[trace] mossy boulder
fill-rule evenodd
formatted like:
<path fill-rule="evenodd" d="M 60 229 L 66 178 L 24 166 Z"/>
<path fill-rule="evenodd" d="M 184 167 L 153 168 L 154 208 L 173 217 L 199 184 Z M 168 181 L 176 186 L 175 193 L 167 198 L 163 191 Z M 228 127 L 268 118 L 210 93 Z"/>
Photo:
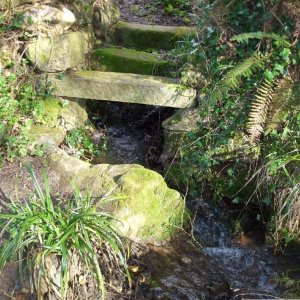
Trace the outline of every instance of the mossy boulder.
<path fill-rule="evenodd" d="M 132 238 L 139 237 L 140 240 L 155 241 L 159 241 L 170 237 L 171 233 L 175 230 L 176 226 L 180 226 L 183 216 L 184 208 L 182 199 L 180 195 L 177 191 L 168 188 L 162 176 L 155 172 L 144 168 L 140 166 L 134 166 L 127 171 L 118 181 L 118 187 L 116 193 L 122 195 L 118 203 L 118 208 L 115 215 L 124 223 L 120 227 L 123 233 Z"/>
<path fill-rule="evenodd" d="M 94 196 L 101 197 L 107 192 L 112 189 L 114 189 L 116 185 L 112 177 L 106 175 L 107 170 L 110 165 L 104 164 L 94 166 L 87 162 L 83 161 L 78 158 L 74 157 L 68 155 L 62 151 L 57 151 L 59 152 L 53 153 L 48 156 L 49 166 L 58 176 L 59 180 L 59 187 L 62 192 L 68 193 L 72 191 L 72 184 L 74 184 L 80 188 L 81 190 L 85 190 L 89 192 Z"/>
<path fill-rule="evenodd" d="M 91 45 L 91 41 L 89 33 L 85 32 L 69 32 L 59 36 L 44 38 L 40 38 L 28 44 L 26 55 L 30 62 L 40 70 L 44 72 L 52 72 L 63 71 L 68 69 L 73 68 L 81 64 L 85 60 L 85 56 L 88 52 Z"/>
<path fill-rule="evenodd" d="M 13 63 L 13 59 L 11 53 L 8 48 L 4 47 L 0 48 L 0 72 L 1 74 L 2 70 L 6 68 L 11 66 Z"/>
<path fill-rule="evenodd" d="M 184 40 L 190 36 L 195 35 L 195 27 L 173 26 L 147 25 L 123 22 L 118 22 L 113 28 L 112 32 L 110 37 L 113 44 L 122 46 L 130 48 L 143 49 L 162 49 L 169 50 L 175 48 L 176 43 Z"/>
<path fill-rule="evenodd" d="M 57 148 L 63 141 L 65 136 L 65 131 L 61 128 L 50 128 L 45 126 L 37 125 L 32 125 L 28 130 L 28 132 L 29 138 L 33 140 L 33 143 L 42 146 L 46 150 L 50 150 L 50 151 Z"/>
<path fill-rule="evenodd" d="M 63 34 L 65 32 L 75 23 L 76 19 L 74 15 L 70 10 L 63 6 L 59 8 L 48 5 L 42 4 L 36 4 L 36 5 L 28 7 L 23 15 L 23 20 L 30 20 L 30 22 L 26 22 L 26 31 L 34 32 L 35 34 L 38 33 L 39 37 L 44 36 L 54 36 Z"/>
<path fill-rule="evenodd" d="M 114 72 L 129 73 L 148 75 L 170 76 L 175 70 L 175 66 L 167 61 L 159 58 L 158 54 L 124 48 L 100 48 L 95 51 L 94 57 L 94 61 L 93 70 Z"/>
<path fill-rule="evenodd" d="M 153 171 L 147 169 L 139 165 L 112 165 L 106 164 L 92 165 L 77 158 L 71 157 L 61 151 L 60 153 L 52 153 L 48 158 L 50 169 L 58 175 L 59 179 L 60 189 L 66 191 L 71 191 L 70 183 L 73 182 L 82 190 L 91 192 L 93 196 L 100 199 L 105 195 L 109 194 L 110 197 L 116 199 L 104 208 L 121 221 L 115 224 L 125 236 L 137 242 L 157 242 L 171 237 L 171 236 L 181 224 L 185 212 L 183 199 L 178 192 L 169 188 L 161 175 Z"/>
<path fill-rule="evenodd" d="M 85 100 L 78 99 L 68 100 L 64 100 L 53 98 L 49 99 L 45 99 L 42 103 L 42 108 L 45 113 L 45 121 L 48 127 L 55 127 L 59 126 L 67 130 L 71 130 L 75 128 L 84 126 L 88 118 L 85 105 Z"/>

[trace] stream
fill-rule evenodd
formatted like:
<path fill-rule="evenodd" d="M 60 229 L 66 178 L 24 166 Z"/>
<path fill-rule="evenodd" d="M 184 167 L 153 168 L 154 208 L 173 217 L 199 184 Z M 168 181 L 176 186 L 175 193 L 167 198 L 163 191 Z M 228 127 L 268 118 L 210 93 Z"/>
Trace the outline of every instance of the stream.
<path fill-rule="evenodd" d="M 150 282 L 140 285 L 140 295 L 145 299 L 183 300 L 212 299 L 278 299 L 282 297 L 285 289 L 277 283 L 276 277 L 300 265 L 300 257 L 285 255 L 274 255 L 272 246 L 266 244 L 258 238 L 236 240 L 231 231 L 228 219 L 233 217 L 225 213 L 223 209 L 214 205 L 208 201 L 200 201 L 193 199 L 187 199 L 186 204 L 195 217 L 191 221 L 191 229 L 184 232 L 162 246 L 149 245 L 147 253 L 141 258 L 151 275 Z M 97 116 L 109 116 L 105 119 L 98 118 L 95 124 L 99 127 L 105 127 L 108 138 L 108 153 L 97 161 L 117 164 L 128 163 L 137 163 L 161 172 L 162 168 L 159 163 L 159 158 L 162 151 L 162 133 L 160 127 L 161 122 L 175 112 L 171 109 L 160 109 L 138 105 L 128 105 L 111 103 L 97 105 Z"/>

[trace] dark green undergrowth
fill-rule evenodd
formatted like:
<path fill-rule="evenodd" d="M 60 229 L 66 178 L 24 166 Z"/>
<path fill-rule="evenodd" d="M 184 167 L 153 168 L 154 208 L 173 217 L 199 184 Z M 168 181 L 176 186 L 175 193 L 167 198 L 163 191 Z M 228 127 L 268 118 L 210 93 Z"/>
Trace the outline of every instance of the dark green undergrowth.
<path fill-rule="evenodd" d="M 199 38 L 183 44 L 176 50 L 180 55 L 183 66 L 185 80 L 198 89 L 201 96 L 199 107 L 200 120 L 198 130 L 187 134 L 187 142 L 179 149 L 177 162 L 169 169 L 168 178 L 184 190 L 188 189 L 191 195 L 199 197 L 203 191 L 211 191 L 215 200 L 219 201 L 225 198 L 230 198 L 231 202 L 245 208 L 254 204 L 258 208 L 256 218 L 268 224 L 270 236 L 279 248 L 292 240 L 299 240 L 299 225 L 300 163 L 300 99 L 299 92 L 300 48 L 297 15 L 299 11 L 299 4 L 294 1 L 236 1 L 201 1 L 199 9 Z"/>

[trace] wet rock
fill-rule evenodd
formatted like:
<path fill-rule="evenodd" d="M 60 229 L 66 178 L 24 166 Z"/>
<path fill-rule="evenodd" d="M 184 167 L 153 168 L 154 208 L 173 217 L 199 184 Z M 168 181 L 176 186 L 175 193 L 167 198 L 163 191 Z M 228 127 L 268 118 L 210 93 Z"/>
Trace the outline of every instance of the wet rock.
<path fill-rule="evenodd" d="M 34 65 L 40 70 L 46 72 L 52 72 L 63 71 L 70 68 L 74 68 L 84 62 L 85 56 L 88 52 L 90 48 L 90 37 L 88 33 L 84 32 L 70 32 L 62 35 L 53 37 L 45 38 L 39 38 L 35 41 L 30 43 L 27 48 L 26 55 L 30 62 Z"/>
<path fill-rule="evenodd" d="M 149 251 L 143 259 L 147 264 L 151 272 L 152 277 L 150 286 L 145 287 L 145 299 L 157 299 L 180 300 L 185 299 L 189 300 L 210 299 L 230 299 L 231 294 L 229 285 L 224 275 L 218 270 L 218 266 L 208 260 L 199 248 L 193 246 L 185 239 L 179 237 L 169 243 L 163 247 L 150 247 Z M 187 264 L 186 258 L 184 252 L 192 262 Z"/>
<path fill-rule="evenodd" d="M 23 15 L 24 20 L 27 21 L 26 26 L 26 30 L 34 33 L 39 35 L 39 37 L 44 36 L 54 36 L 63 34 L 65 32 L 75 23 L 76 19 L 74 15 L 70 10 L 65 7 L 58 8 L 47 5 L 42 4 L 38 4 L 29 8 Z"/>
<path fill-rule="evenodd" d="M 108 210 L 121 221 L 115 224 L 125 236 L 137 242 L 143 243 L 150 242 L 155 242 L 168 239 L 181 224 L 184 217 L 184 204 L 180 194 L 176 190 L 169 189 L 162 176 L 155 172 L 147 169 L 139 165 L 118 165 L 100 164 L 94 166 L 77 158 L 71 157 L 62 152 L 51 154 L 48 158 L 50 169 L 57 173 L 60 178 L 60 188 L 66 191 L 71 191 L 70 183 L 73 182 L 82 190 L 90 191 L 93 196 L 102 198 L 105 194 L 116 199 L 104 208 Z"/>

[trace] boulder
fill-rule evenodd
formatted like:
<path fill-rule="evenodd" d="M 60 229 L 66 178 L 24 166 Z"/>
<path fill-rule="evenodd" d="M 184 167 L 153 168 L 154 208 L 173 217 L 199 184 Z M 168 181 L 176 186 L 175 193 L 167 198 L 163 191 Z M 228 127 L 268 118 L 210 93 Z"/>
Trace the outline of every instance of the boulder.
<path fill-rule="evenodd" d="M 34 65 L 40 70 L 46 72 L 50 72 L 65 71 L 66 69 L 73 68 L 81 64 L 85 60 L 85 56 L 88 52 L 90 48 L 90 37 L 88 33 L 84 32 L 72 32 L 57 36 L 45 38 L 39 38 L 34 41 L 29 43 L 26 51 L 26 55 L 30 62 Z"/>
<path fill-rule="evenodd" d="M 47 5 L 41 4 L 37 4 L 39 5 L 31 6 L 23 15 L 23 17 L 26 22 L 26 30 L 38 34 L 39 37 L 44 36 L 54 36 L 63 34 L 65 32 L 75 23 L 76 19 L 73 13 L 68 9 L 66 7 L 58 8 Z"/>
<path fill-rule="evenodd" d="M 42 108 L 45 113 L 45 120 L 48 127 L 55 127 L 59 126 L 63 128 L 67 131 L 71 130 L 78 127 L 83 127 L 88 119 L 88 116 L 86 110 L 85 104 L 85 100 L 78 99 L 68 100 L 64 100 L 52 98 L 53 99 L 47 99 L 42 102 Z"/>
<path fill-rule="evenodd" d="M 65 131 L 61 128 L 51 128 L 44 126 L 36 125 L 32 125 L 29 130 L 28 132 L 29 138 L 31 138 L 34 142 L 32 143 L 42 146 L 47 151 L 52 151 L 52 150 L 57 148 L 63 141 L 65 136 Z"/>
<path fill-rule="evenodd" d="M 5 47 L 1 47 L 3 48 L 0 48 L 0 74 L 6 68 L 12 65 L 13 63 L 13 59 L 11 53 L 8 48 Z"/>
<path fill-rule="evenodd" d="M 71 182 L 75 183 L 80 189 L 91 192 L 94 197 L 103 198 L 105 195 L 114 200 L 104 208 L 118 219 L 116 225 L 123 235 L 136 242 L 144 243 L 161 241 L 170 238 L 172 234 L 182 223 L 184 212 L 184 203 L 180 194 L 176 191 L 169 188 L 161 175 L 153 171 L 147 169 L 139 165 L 112 165 L 106 164 L 92 165 L 77 158 L 71 157 L 63 152 L 49 154 L 48 160 L 50 169 L 60 178 L 59 181 L 60 189 L 69 192 Z"/>

